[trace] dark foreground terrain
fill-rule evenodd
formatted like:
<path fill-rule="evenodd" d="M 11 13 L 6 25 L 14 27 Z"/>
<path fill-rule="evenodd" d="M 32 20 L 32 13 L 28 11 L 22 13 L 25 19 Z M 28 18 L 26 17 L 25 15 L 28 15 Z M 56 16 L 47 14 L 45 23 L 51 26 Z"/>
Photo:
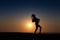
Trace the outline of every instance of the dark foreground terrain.
<path fill-rule="evenodd" d="M 0 32 L 0 39 L 13 39 L 26 40 L 50 40 L 48 39 L 52 40 L 50 39 L 55 40 L 53 39 L 59 40 L 60 38 L 60 34 L 46 34 L 48 33 L 44 34 L 38 34 L 28 33 L 24 33 L 12 32 Z"/>

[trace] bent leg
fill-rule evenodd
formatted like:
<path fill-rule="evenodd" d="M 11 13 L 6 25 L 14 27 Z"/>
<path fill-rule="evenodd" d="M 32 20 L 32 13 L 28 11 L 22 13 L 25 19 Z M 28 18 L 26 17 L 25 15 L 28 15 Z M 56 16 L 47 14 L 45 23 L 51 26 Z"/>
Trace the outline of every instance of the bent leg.
<path fill-rule="evenodd" d="M 38 25 L 40 28 L 40 34 L 42 29 L 41 27 L 42 26 Z"/>
<path fill-rule="evenodd" d="M 40 34 L 42 29 L 40 25 L 40 27 Z"/>
<path fill-rule="evenodd" d="M 39 28 L 37 26 L 34 33 L 36 33 L 37 29 Z"/>

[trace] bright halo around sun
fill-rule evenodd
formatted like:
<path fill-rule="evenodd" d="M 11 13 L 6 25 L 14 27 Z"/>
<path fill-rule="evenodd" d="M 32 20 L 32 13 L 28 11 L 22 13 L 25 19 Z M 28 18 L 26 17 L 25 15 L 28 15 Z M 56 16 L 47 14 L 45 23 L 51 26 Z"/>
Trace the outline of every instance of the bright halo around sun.
<path fill-rule="evenodd" d="M 32 23 L 28 23 L 28 27 L 31 28 L 32 28 L 33 24 Z"/>

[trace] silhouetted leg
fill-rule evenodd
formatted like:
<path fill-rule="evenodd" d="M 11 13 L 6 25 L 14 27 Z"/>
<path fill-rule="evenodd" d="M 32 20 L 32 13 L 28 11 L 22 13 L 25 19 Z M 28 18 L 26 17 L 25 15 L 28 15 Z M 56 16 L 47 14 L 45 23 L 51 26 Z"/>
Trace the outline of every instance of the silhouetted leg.
<path fill-rule="evenodd" d="M 37 29 L 39 28 L 37 26 L 34 33 L 36 33 Z"/>
<path fill-rule="evenodd" d="M 40 25 L 40 27 L 40 34 L 42 29 Z"/>
<path fill-rule="evenodd" d="M 42 29 L 40 25 L 38 25 L 40 28 L 40 32 L 41 34 L 41 29 Z"/>

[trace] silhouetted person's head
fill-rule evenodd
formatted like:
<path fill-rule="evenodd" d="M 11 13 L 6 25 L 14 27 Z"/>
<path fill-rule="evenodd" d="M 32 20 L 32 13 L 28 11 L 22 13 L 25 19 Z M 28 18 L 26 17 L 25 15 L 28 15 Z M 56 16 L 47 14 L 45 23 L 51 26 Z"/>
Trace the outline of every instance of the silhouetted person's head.
<path fill-rule="evenodd" d="M 35 17 L 35 14 L 32 14 L 32 17 Z"/>

